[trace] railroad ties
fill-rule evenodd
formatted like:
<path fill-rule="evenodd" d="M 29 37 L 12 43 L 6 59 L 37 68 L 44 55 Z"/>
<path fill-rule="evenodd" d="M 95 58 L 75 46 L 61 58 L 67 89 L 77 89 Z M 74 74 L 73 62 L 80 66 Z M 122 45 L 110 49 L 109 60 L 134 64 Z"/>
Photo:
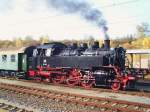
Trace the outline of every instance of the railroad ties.
<path fill-rule="evenodd" d="M 1 83 L 0 85 L 0 89 L 1 89 L 17 93 L 26 94 L 36 96 L 40 98 L 50 99 L 54 100 L 58 102 L 65 102 L 67 104 L 71 104 L 85 107 L 89 108 L 93 110 L 98 110 L 104 112 L 112 112 L 110 111 L 117 112 L 150 112 L 150 105 L 146 104 L 136 103 L 125 101 L 118 100 L 107 98 L 101 98 L 95 97 L 76 94 L 67 93 L 55 91 L 47 90 L 43 89 L 39 89 L 30 87 L 19 86 L 17 85 L 7 84 Z"/>

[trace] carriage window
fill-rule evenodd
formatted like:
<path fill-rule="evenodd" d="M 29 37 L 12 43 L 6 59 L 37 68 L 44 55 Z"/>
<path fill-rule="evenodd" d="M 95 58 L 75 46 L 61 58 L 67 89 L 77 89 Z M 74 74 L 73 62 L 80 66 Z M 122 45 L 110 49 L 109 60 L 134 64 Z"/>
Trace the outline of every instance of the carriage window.
<path fill-rule="evenodd" d="M 15 55 L 11 55 L 11 62 L 15 62 L 16 60 L 16 56 Z"/>
<path fill-rule="evenodd" d="M 7 55 L 2 55 L 2 62 L 6 62 L 7 60 Z"/>

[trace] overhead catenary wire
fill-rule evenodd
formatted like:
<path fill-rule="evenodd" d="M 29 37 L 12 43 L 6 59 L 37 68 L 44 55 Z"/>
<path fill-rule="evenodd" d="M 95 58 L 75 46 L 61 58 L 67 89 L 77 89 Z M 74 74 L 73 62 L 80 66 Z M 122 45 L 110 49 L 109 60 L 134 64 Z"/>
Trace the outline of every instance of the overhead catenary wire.
<path fill-rule="evenodd" d="M 115 3 L 108 5 L 103 6 L 100 8 L 108 8 L 118 6 L 125 5 L 133 3 L 136 3 L 142 0 L 128 0 L 130 1 L 118 2 L 120 3 Z"/>
<path fill-rule="evenodd" d="M 144 16 L 140 15 L 135 16 L 129 17 L 130 19 L 125 20 L 123 21 L 124 20 L 111 22 L 108 24 L 118 24 L 131 23 L 136 23 L 135 19 L 136 20 L 137 20 L 141 17 L 146 19 L 150 18 L 150 16 L 148 15 Z"/>

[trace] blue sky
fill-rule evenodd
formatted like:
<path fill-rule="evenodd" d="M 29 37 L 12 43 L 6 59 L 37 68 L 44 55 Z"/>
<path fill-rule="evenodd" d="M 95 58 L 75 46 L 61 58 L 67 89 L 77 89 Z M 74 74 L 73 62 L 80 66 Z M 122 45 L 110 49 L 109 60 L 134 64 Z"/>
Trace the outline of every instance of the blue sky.
<path fill-rule="evenodd" d="M 62 12 L 50 7 L 48 7 L 46 0 L 0 0 L 0 39 L 12 39 L 16 37 L 24 37 L 30 35 L 37 39 L 41 36 L 45 35 L 49 35 L 50 39 L 56 40 L 69 39 L 83 39 L 87 38 L 91 36 L 95 37 L 97 39 L 104 38 L 104 35 L 102 31 L 95 25 L 83 19 L 83 18 L 76 14 L 66 14 L 62 13 Z M 136 26 L 140 23 L 145 22 L 150 24 L 150 0 L 86 0 L 91 3 L 92 7 L 99 9 L 102 13 L 107 23 L 108 29 L 109 27 L 108 33 L 111 38 L 121 37 L 122 36 L 130 34 L 136 34 Z"/>

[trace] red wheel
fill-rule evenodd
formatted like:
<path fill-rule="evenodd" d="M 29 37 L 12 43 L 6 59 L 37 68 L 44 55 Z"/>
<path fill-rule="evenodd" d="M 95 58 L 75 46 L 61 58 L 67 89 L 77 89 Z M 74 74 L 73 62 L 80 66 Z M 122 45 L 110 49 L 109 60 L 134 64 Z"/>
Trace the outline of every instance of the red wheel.
<path fill-rule="evenodd" d="M 65 76 L 55 75 L 52 79 L 52 83 L 56 84 L 60 84 L 64 82 L 65 78 Z"/>
<path fill-rule="evenodd" d="M 120 89 L 121 85 L 119 81 L 118 80 L 114 82 L 113 82 L 111 86 L 112 90 L 117 91 Z"/>
<path fill-rule="evenodd" d="M 73 69 L 69 72 L 69 76 L 67 80 L 66 81 L 67 85 L 71 86 L 71 87 L 76 85 L 79 84 L 81 77 L 80 79 L 81 75 L 81 74 L 79 70 L 77 69 Z"/>
<path fill-rule="evenodd" d="M 78 79 L 77 81 L 76 77 L 74 77 L 70 76 L 66 81 L 67 85 L 70 85 L 68 86 L 72 87 L 78 84 Z"/>

